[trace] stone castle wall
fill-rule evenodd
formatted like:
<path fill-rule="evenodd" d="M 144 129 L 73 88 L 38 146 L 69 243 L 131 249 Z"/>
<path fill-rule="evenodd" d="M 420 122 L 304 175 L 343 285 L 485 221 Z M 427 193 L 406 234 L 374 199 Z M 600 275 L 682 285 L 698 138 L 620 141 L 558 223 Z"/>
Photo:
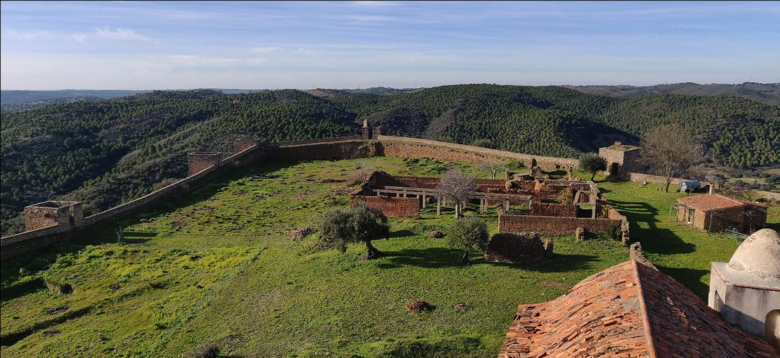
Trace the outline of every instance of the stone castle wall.
<path fill-rule="evenodd" d="M 388 217 L 402 217 L 419 219 L 420 215 L 420 198 L 414 198 L 393 197 L 373 196 L 369 196 L 355 195 L 350 198 L 350 206 L 353 206 L 357 202 L 365 202 L 369 207 L 381 209 L 384 214 Z"/>
<path fill-rule="evenodd" d="M 338 160 L 360 158 L 372 157 L 377 155 L 376 143 L 359 140 L 333 141 L 323 140 L 313 142 L 309 141 L 305 144 L 301 145 L 294 145 L 290 144 L 284 145 L 274 146 L 267 148 L 268 157 L 276 159 L 289 160 Z"/>
<path fill-rule="evenodd" d="M 530 215 L 515 215 L 505 214 L 500 212 L 498 218 L 499 228 L 499 232 L 519 233 L 522 232 L 535 232 L 542 235 L 557 236 L 563 236 L 572 235 L 578 227 L 582 227 L 590 231 L 604 233 L 610 225 L 618 229 L 621 229 L 621 221 L 609 219 L 599 218 L 595 219 L 587 218 L 536 216 Z"/>

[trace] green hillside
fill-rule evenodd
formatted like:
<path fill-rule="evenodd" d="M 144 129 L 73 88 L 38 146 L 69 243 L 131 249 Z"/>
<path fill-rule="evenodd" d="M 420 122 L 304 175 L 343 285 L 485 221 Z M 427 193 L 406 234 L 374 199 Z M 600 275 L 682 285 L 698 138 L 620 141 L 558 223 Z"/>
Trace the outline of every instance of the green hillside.
<path fill-rule="evenodd" d="M 582 93 L 568 88 L 484 85 L 457 85 L 393 94 L 352 93 L 345 91 L 316 90 L 315 95 L 293 90 L 227 94 L 213 90 L 179 91 L 158 91 L 102 101 L 63 103 L 3 115 L 1 172 L 2 230 L 4 234 L 20 231 L 22 224 L 19 214 L 25 205 L 56 198 L 84 201 L 87 215 L 141 196 L 166 183 L 186 175 L 186 153 L 192 151 L 231 151 L 232 140 L 238 135 L 250 135 L 269 142 L 332 137 L 358 133 L 360 120 L 366 116 L 386 134 L 416 137 L 467 144 L 479 139 L 490 139 L 498 149 L 545 156 L 573 157 L 619 141 L 635 145 L 644 131 L 660 125 L 677 122 L 706 146 L 711 164 L 741 168 L 780 165 L 780 108 L 736 97 L 709 97 L 666 94 L 632 98 L 616 98 Z"/>
<path fill-rule="evenodd" d="M 53 198 L 72 198 L 86 203 L 85 214 L 94 213 L 151 192 L 155 186 L 187 175 L 186 153 L 193 151 L 213 151 L 232 152 L 232 141 L 238 135 L 251 135 L 269 142 L 331 137 L 358 133 L 354 115 L 344 112 L 329 102 L 298 91 L 282 91 L 228 95 L 213 91 L 202 90 L 185 92 L 156 92 L 98 102 L 81 102 L 60 104 L 22 112 L 4 114 L 2 122 L 2 221 L 4 233 L 21 228 L 21 220 L 17 216 L 23 206 Z"/>

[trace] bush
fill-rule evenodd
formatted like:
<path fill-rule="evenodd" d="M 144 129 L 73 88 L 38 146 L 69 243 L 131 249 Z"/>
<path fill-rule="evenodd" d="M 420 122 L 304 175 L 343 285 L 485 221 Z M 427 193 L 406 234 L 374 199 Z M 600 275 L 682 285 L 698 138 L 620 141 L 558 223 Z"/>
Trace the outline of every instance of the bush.
<path fill-rule="evenodd" d="M 610 223 L 607 229 L 605 234 L 607 238 L 614 240 L 615 240 L 619 239 L 620 235 L 618 228 L 614 225 Z"/>
<path fill-rule="evenodd" d="M 387 218 L 380 209 L 371 208 L 366 204 L 362 202 L 357 202 L 352 208 L 344 210 L 338 209 L 328 212 L 324 217 L 319 226 L 320 236 L 320 242 L 325 246 L 335 248 L 343 253 L 346 252 L 347 244 L 351 243 L 364 242 L 367 248 L 367 252 L 363 259 L 371 259 L 380 257 L 382 253 L 375 249 L 371 244 L 371 240 L 389 237 L 390 229 Z"/>
<path fill-rule="evenodd" d="M 476 249 L 483 250 L 487 248 L 489 236 L 486 224 L 481 220 L 475 217 L 467 217 L 465 218 L 456 220 L 447 233 L 447 245 L 450 247 L 464 249 L 464 254 L 461 263 L 465 265 L 469 263 L 469 253 L 471 249 Z"/>
<path fill-rule="evenodd" d="M 605 159 L 594 153 L 586 153 L 579 158 L 579 168 L 584 171 L 592 174 L 591 181 L 595 178 L 595 174 L 599 171 L 606 170 L 607 164 L 606 159 Z"/>

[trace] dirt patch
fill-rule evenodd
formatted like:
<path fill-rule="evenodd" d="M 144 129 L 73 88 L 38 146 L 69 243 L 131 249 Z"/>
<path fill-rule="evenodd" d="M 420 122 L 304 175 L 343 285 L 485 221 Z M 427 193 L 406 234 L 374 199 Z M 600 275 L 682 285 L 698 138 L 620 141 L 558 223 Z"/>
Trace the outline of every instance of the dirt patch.
<path fill-rule="evenodd" d="M 287 238 L 291 239 L 294 241 L 298 241 L 310 235 L 316 231 L 314 229 L 309 227 L 304 227 L 306 228 L 302 228 L 294 230 L 287 235 Z"/>
<path fill-rule="evenodd" d="M 201 258 L 202 260 L 202 256 L 198 255 L 197 255 L 190 257 L 190 259 L 192 262 L 196 262 L 200 260 Z"/>
<path fill-rule="evenodd" d="M 571 285 L 564 283 L 557 282 L 551 281 L 543 281 L 542 280 L 541 285 L 549 287 L 557 288 L 563 290 L 568 290 L 571 286 Z"/>
<path fill-rule="evenodd" d="M 114 292 L 115 292 L 121 288 L 122 287 L 118 284 L 113 284 L 109 286 L 110 289 Z"/>
<path fill-rule="evenodd" d="M 243 195 L 247 194 L 247 192 L 243 190 L 240 190 L 233 193 L 236 195 Z"/>
<path fill-rule="evenodd" d="M 443 238 L 444 236 L 444 234 L 442 232 L 438 231 L 432 231 L 427 233 L 427 237 L 432 238 Z"/>
<path fill-rule="evenodd" d="M 54 335 L 62 333 L 62 330 L 52 329 L 51 330 L 47 330 L 43 332 L 43 336 L 47 337 L 54 336 Z"/>
<path fill-rule="evenodd" d="M 454 309 L 457 311 L 462 311 L 467 309 L 468 307 L 467 303 L 461 302 L 453 305 L 453 309 Z"/>
<path fill-rule="evenodd" d="M 407 304 L 406 307 L 407 311 L 414 312 L 431 311 L 435 309 L 435 307 L 424 301 L 416 300 Z"/>
<path fill-rule="evenodd" d="M 183 221 L 175 221 L 170 225 L 173 227 L 185 227 L 189 224 L 187 222 Z"/>
<path fill-rule="evenodd" d="M 54 308 L 48 308 L 46 309 L 46 313 L 50 315 L 56 315 L 64 312 L 70 307 L 66 305 L 65 305 Z"/>

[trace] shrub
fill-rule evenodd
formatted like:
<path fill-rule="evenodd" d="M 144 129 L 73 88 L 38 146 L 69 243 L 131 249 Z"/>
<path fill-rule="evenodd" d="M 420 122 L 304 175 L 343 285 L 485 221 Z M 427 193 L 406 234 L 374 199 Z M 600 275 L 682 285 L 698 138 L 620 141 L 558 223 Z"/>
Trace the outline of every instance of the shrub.
<path fill-rule="evenodd" d="M 460 263 L 464 265 L 469 265 L 469 254 L 471 249 L 475 249 L 484 250 L 487 246 L 489 238 L 487 227 L 483 221 L 475 217 L 467 217 L 456 221 L 451 227 L 447 234 L 447 243 L 449 247 L 459 248 L 464 250 L 464 255 Z"/>
<path fill-rule="evenodd" d="M 351 209 L 337 209 L 326 213 L 319 227 L 321 243 L 326 246 L 335 248 L 344 254 L 348 243 L 362 242 L 366 244 L 367 252 L 363 259 L 374 259 L 384 255 L 370 244 L 373 239 L 389 238 L 390 228 L 387 218 L 380 209 L 372 208 L 362 202 L 357 202 Z"/>
<path fill-rule="evenodd" d="M 584 171 L 592 174 L 591 181 L 594 181 L 595 175 L 598 171 L 606 170 L 607 163 L 605 159 L 601 157 L 597 154 L 591 153 L 586 153 L 579 158 L 579 168 Z"/>

